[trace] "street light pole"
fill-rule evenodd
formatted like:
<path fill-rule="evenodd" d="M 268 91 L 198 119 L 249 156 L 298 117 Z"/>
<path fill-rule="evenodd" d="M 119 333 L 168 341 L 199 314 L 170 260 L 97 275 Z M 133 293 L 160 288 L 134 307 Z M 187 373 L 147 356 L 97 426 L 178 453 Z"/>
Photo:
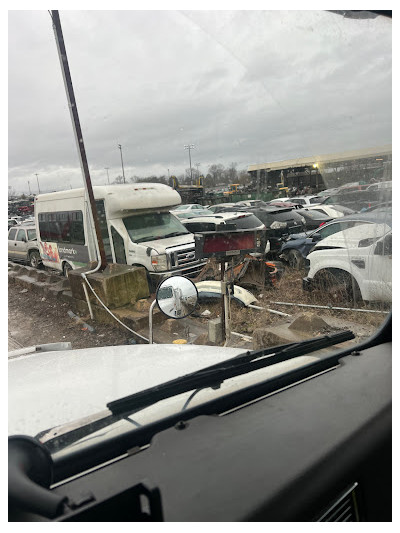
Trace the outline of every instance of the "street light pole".
<path fill-rule="evenodd" d="M 31 194 L 30 181 L 28 180 L 29 194 L 30 196 Z"/>
<path fill-rule="evenodd" d="M 109 176 L 109 172 L 108 174 L 109 167 L 104 167 L 107 172 L 108 184 L 110 184 Z"/>
<path fill-rule="evenodd" d="M 122 168 L 123 180 L 124 184 L 126 183 L 125 180 L 124 168 L 123 161 L 122 152 L 122 148 L 121 144 L 118 144 L 118 148 L 120 149 L 121 161 Z"/>
<path fill-rule="evenodd" d="M 191 156 L 191 149 L 193 149 L 196 147 L 192 144 L 188 145 L 184 145 L 184 149 L 187 149 L 189 152 L 190 171 L 191 184 L 192 182 L 192 173 Z"/>
<path fill-rule="evenodd" d="M 38 190 L 39 194 L 41 193 L 39 183 L 38 176 L 37 172 L 35 175 L 37 180 Z"/>

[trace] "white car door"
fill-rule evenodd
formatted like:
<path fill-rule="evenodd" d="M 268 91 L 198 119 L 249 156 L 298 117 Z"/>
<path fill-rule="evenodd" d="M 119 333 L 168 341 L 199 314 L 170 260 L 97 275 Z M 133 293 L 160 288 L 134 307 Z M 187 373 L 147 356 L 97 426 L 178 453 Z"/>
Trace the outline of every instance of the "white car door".
<path fill-rule="evenodd" d="M 16 240 L 15 240 L 17 232 L 17 228 L 12 228 L 9 230 L 8 237 L 8 257 L 11 259 L 15 259 L 17 258 L 16 251 Z"/>
<path fill-rule="evenodd" d="M 15 258 L 19 260 L 26 260 L 27 258 L 27 239 L 26 230 L 24 229 L 18 229 L 16 237 L 14 244 L 14 250 Z"/>
<path fill-rule="evenodd" d="M 367 270 L 368 274 L 366 283 L 367 293 L 365 299 L 372 301 L 392 301 L 392 232 L 373 245 L 367 258 Z"/>

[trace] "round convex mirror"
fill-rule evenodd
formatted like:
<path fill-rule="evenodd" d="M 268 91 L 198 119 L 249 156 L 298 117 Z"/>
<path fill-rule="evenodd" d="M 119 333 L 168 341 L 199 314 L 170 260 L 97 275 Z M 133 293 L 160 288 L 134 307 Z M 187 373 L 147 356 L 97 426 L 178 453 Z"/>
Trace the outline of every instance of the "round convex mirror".
<path fill-rule="evenodd" d="M 156 293 L 156 301 L 161 311 L 169 317 L 177 319 L 186 317 L 192 313 L 196 306 L 198 298 L 197 288 L 191 280 L 181 276 L 174 276 L 164 280 L 159 286 Z"/>

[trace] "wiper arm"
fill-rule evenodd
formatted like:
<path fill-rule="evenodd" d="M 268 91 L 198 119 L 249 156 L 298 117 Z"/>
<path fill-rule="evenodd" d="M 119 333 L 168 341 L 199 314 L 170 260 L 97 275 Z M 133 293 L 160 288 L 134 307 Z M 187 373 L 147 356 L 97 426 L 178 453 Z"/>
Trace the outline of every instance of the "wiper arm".
<path fill-rule="evenodd" d="M 179 232 L 174 232 L 172 233 L 167 234 L 163 237 L 166 238 L 177 236 L 185 235 L 188 233 Z M 189 233 L 191 232 L 187 232 Z"/>
<path fill-rule="evenodd" d="M 107 410 L 90 417 L 90 421 L 81 422 L 77 427 L 78 421 L 67 426 L 54 428 L 43 431 L 34 437 L 54 451 L 71 444 L 95 432 L 160 401 L 195 389 L 219 386 L 224 380 L 275 364 L 331 346 L 353 339 L 354 335 L 350 330 L 296 343 L 291 343 L 272 348 L 245 353 L 175 379 L 114 401 L 107 404 Z"/>
<path fill-rule="evenodd" d="M 342 332 L 296 343 L 292 343 L 275 348 L 253 352 L 248 352 L 244 354 L 169 381 L 164 383 L 111 402 L 107 404 L 107 408 L 115 415 L 136 412 L 159 401 L 199 388 L 221 384 L 224 380 L 275 364 L 355 338 L 354 334 L 350 331 Z"/>

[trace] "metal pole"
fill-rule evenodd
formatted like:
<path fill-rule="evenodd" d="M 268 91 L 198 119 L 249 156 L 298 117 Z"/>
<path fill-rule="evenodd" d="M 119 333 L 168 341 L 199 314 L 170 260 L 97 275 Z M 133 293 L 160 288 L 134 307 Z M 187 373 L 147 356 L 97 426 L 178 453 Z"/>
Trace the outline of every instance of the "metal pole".
<path fill-rule="evenodd" d="M 301 307 L 309 308 L 324 309 L 333 310 L 352 311 L 372 313 L 378 313 L 389 314 L 389 311 L 373 310 L 362 309 L 350 308 L 327 306 L 313 305 L 307 304 L 293 303 L 283 302 L 271 301 L 271 303 L 278 305 L 283 305 Z"/>
<path fill-rule="evenodd" d="M 62 30 L 58 10 L 53 10 L 51 14 L 59 58 L 65 86 L 75 138 L 77 144 L 78 152 L 80 159 L 81 167 L 84 178 L 84 184 L 89 201 L 90 209 L 97 239 L 100 256 L 100 270 L 104 270 L 107 264 L 103 241 L 100 228 L 91 181 L 81 128 L 79 118 L 72 82 Z"/>
<path fill-rule="evenodd" d="M 29 194 L 30 196 L 31 194 L 30 183 L 28 179 Z"/>
<path fill-rule="evenodd" d="M 221 317 L 222 335 L 222 339 L 225 344 L 226 338 L 225 317 L 225 298 L 226 286 L 224 281 L 225 275 L 225 260 L 222 260 L 221 265 Z"/>
<path fill-rule="evenodd" d="M 190 174 L 191 184 L 193 184 L 192 179 L 192 172 L 191 155 L 191 149 L 193 149 L 195 148 L 193 144 L 189 144 L 191 145 L 184 145 L 184 149 L 187 149 L 189 152 L 189 156 L 190 170 Z"/>
<path fill-rule="evenodd" d="M 191 183 L 191 185 L 193 181 L 192 178 L 192 171 L 191 158 L 190 145 L 189 147 L 189 153 L 190 169 Z"/>
<path fill-rule="evenodd" d="M 120 148 L 121 162 L 122 167 L 123 181 L 125 185 L 126 181 L 125 180 L 124 167 L 122 153 L 122 148 L 121 144 L 118 144 L 119 150 Z"/>
<path fill-rule="evenodd" d="M 107 172 L 108 184 L 110 184 L 109 176 L 109 172 L 108 174 L 109 167 L 104 167 Z"/>
<path fill-rule="evenodd" d="M 149 311 L 149 344 L 153 344 L 153 324 L 152 315 L 154 307 L 156 303 L 156 299 L 155 298 L 151 305 Z"/>
<path fill-rule="evenodd" d="M 39 194 L 41 193 L 39 183 L 38 176 L 37 172 L 35 175 L 37 180 L 38 190 Z"/>

